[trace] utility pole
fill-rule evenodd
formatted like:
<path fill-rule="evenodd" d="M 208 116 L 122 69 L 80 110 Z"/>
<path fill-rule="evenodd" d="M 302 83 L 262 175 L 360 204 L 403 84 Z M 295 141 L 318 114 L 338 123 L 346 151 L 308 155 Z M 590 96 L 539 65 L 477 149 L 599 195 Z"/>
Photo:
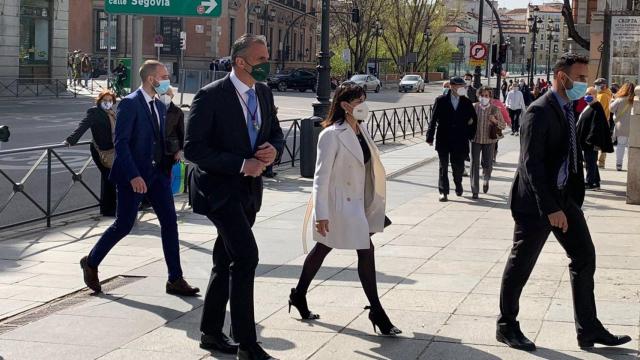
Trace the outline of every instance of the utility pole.
<path fill-rule="evenodd" d="M 329 22 L 330 0 L 322 0 L 321 21 L 321 50 L 319 54 L 318 79 L 317 90 L 317 102 L 313 103 L 314 112 L 314 116 L 324 118 L 327 116 L 330 105 L 330 61 L 329 32 L 330 26 Z"/>
<path fill-rule="evenodd" d="M 484 0 L 480 0 L 482 1 L 479 1 L 479 11 L 478 32 L 477 41 L 478 43 L 482 43 L 482 36 L 483 20 L 483 16 Z M 480 67 L 479 65 L 475 67 L 474 76 L 474 87 L 476 88 L 480 88 L 481 86 L 481 65 Z"/>
<path fill-rule="evenodd" d="M 131 77 L 130 82 L 132 91 L 140 86 L 140 77 L 137 75 L 138 71 L 142 64 L 142 60 L 143 56 L 142 54 L 143 34 L 143 17 L 138 15 L 134 15 L 132 22 L 132 56 L 131 67 L 130 71 Z"/>

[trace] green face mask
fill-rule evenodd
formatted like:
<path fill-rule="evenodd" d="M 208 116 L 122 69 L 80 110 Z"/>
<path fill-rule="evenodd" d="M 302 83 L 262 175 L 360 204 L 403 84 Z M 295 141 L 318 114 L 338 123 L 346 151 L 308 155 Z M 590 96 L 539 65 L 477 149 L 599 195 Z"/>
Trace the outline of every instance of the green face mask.
<path fill-rule="evenodd" d="M 270 71 L 270 64 L 269 62 L 265 62 L 260 64 L 252 65 L 248 62 L 246 63 L 252 66 L 252 71 L 248 72 L 255 80 L 259 82 L 263 82 L 266 81 L 269 75 Z"/>

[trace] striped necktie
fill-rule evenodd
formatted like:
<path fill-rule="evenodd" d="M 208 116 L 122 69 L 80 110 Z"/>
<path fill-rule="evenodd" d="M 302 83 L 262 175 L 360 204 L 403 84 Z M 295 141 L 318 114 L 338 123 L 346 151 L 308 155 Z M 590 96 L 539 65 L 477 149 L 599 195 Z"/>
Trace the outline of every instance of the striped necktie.
<path fill-rule="evenodd" d="M 570 169 L 574 174 L 577 174 L 577 148 L 576 129 L 575 118 L 573 110 L 572 103 L 570 102 L 566 104 L 565 103 L 564 108 L 565 114 L 568 122 L 569 127 L 570 147 L 569 161 Z"/>

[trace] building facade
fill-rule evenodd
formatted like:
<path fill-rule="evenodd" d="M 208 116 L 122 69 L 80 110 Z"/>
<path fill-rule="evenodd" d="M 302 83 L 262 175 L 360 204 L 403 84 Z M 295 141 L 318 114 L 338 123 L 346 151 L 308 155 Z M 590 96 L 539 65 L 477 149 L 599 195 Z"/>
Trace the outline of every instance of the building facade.
<path fill-rule="evenodd" d="M 228 57 L 234 40 L 246 32 L 265 35 L 267 39 L 274 70 L 284 53 L 280 48 L 287 49 L 286 44 L 280 45 L 284 40 L 285 32 L 295 18 L 315 8 L 309 0 L 293 0 L 249 1 L 232 0 L 222 2 L 224 7 L 220 18 L 202 18 L 151 16 L 143 16 L 143 59 L 157 59 L 166 64 L 171 72 L 176 76 L 181 65 L 180 33 L 184 31 L 186 35 L 186 48 L 184 52 L 184 69 L 208 70 L 211 60 Z M 112 68 L 118 59 L 130 58 L 132 47 L 132 15 L 107 14 L 104 10 L 104 0 L 68 0 L 70 21 L 68 31 L 68 51 L 80 50 L 93 56 L 95 63 L 102 68 L 102 73 L 106 73 L 108 47 L 111 47 Z M 308 64 L 315 65 L 318 17 L 312 15 L 308 15 L 291 26 L 290 46 L 288 54 L 293 65 Z M 161 39 L 162 47 L 155 47 L 153 39 Z"/>
<path fill-rule="evenodd" d="M 1 10 L 0 15 L 0 78 L 6 79 L 65 79 L 67 71 L 68 13 L 69 2 L 65 0 L 4 0 L 0 5 Z"/>
<path fill-rule="evenodd" d="M 562 3 L 545 3 L 537 6 L 530 5 L 528 8 L 528 14 L 527 18 L 537 15 L 542 21 L 538 26 L 539 30 L 536 35 L 535 63 L 536 73 L 547 73 L 553 65 L 563 53 L 569 50 L 564 41 L 568 37 L 564 19 L 562 15 Z M 534 34 L 531 32 L 529 41 L 532 42 Z"/>

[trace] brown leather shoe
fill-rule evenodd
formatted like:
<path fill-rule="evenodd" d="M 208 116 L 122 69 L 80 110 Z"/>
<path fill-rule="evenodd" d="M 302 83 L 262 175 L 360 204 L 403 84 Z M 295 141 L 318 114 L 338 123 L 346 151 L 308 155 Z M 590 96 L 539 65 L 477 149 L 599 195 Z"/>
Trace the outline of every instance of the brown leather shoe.
<path fill-rule="evenodd" d="M 100 282 L 98 276 L 98 269 L 92 267 L 88 265 L 88 257 L 84 256 L 80 261 L 80 265 L 83 271 L 83 275 L 85 284 L 92 290 L 96 293 L 101 292 L 101 287 Z"/>
<path fill-rule="evenodd" d="M 166 292 L 169 294 L 181 296 L 196 296 L 199 291 L 199 288 L 190 286 L 182 277 L 172 282 L 167 281 L 166 286 Z"/>

